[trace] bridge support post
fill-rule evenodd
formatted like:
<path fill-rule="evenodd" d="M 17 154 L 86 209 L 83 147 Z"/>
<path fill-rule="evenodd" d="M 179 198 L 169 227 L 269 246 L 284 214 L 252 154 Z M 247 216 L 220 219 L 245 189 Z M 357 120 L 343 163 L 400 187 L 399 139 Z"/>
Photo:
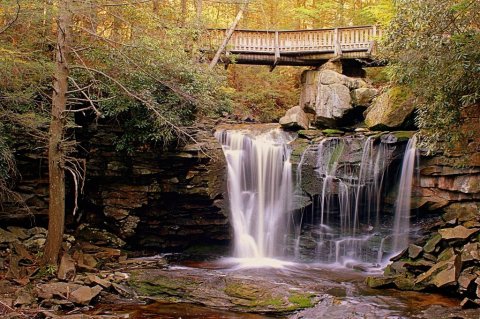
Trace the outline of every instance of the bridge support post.
<path fill-rule="evenodd" d="M 334 30 L 334 36 L 333 40 L 334 48 L 334 54 L 336 57 L 340 57 L 342 56 L 342 52 L 339 35 L 339 30 L 340 29 L 336 28 Z"/>
<path fill-rule="evenodd" d="M 279 43 L 280 45 L 279 36 L 279 32 L 277 31 L 275 31 L 274 38 L 274 62 L 272 66 L 270 68 L 270 73 L 275 68 L 278 63 L 278 61 L 280 57 L 280 52 Z"/>

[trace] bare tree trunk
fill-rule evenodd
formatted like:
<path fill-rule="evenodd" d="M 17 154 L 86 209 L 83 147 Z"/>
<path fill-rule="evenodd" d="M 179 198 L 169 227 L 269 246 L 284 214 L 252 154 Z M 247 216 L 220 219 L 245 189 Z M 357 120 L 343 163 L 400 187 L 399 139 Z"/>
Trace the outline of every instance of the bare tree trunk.
<path fill-rule="evenodd" d="M 240 7 L 240 8 L 234 21 L 231 26 L 227 32 L 225 37 L 221 45 L 217 51 L 209 66 L 210 69 L 213 69 L 218 62 L 220 58 L 222 53 L 225 49 L 237 25 L 241 19 L 246 8 L 247 8 L 248 4 L 248 0 Z"/>
<path fill-rule="evenodd" d="M 197 25 L 198 27 L 202 25 L 202 21 L 203 7 L 203 1 L 201 0 L 195 0 L 196 15 L 196 19 Z"/>
<path fill-rule="evenodd" d="M 158 15 L 159 11 L 159 0 L 153 0 L 153 12 Z"/>
<path fill-rule="evenodd" d="M 49 164 L 49 216 L 48 231 L 43 260 L 44 264 L 51 264 L 56 265 L 62 242 L 64 229 L 65 211 L 65 174 L 64 170 L 65 164 L 64 153 L 62 145 L 62 140 L 64 135 L 65 123 L 65 114 L 67 98 L 69 67 L 67 59 L 69 52 L 69 45 L 71 13 L 70 6 L 71 0 L 59 1 L 59 10 L 57 24 L 57 40 L 55 58 L 56 67 L 53 77 L 53 86 L 51 118 L 49 133 L 48 158 Z"/>
<path fill-rule="evenodd" d="M 184 26 L 185 26 L 187 17 L 187 0 L 181 0 L 181 25 Z"/>

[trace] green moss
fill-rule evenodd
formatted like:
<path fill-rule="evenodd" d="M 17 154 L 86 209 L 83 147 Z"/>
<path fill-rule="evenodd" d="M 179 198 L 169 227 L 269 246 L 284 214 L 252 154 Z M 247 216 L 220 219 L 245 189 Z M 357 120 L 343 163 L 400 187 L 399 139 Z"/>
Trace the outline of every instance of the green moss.
<path fill-rule="evenodd" d="M 313 307 L 314 305 L 313 299 L 315 295 L 310 293 L 297 293 L 290 295 L 288 298 L 289 302 L 291 302 L 295 308 L 295 309 L 300 308 L 306 308 Z"/>
<path fill-rule="evenodd" d="M 175 298 L 177 297 L 181 298 L 187 296 L 187 291 L 185 291 L 184 287 L 194 286 L 197 284 L 194 282 L 183 282 L 178 280 L 178 278 L 174 279 L 171 279 L 167 277 L 159 276 L 152 278 L 147 281 L 146 279 L 142 278 L 136 273 L 132 271 L 129 281 L 130 286 L 134 287 L 136 291 L 137 291 L 146 296 L 156 296 L 169 297 L 168 300 L 172 300 L 171 297 Z"/>
<path fill-rule="evenodd" d="M 335 164 L 336 162 L 337 164 L 339 159 L 343 153 L 345 146 L 345 145 L 342 141 L 341 143 L 337 145 L 333 151 L 331 156 L 329 160 L 328 166 L 328 170 L 331 171 L 331 170 Z"/>
<path fill-rule="evenodd" d="M 321 131 L 319 130 L 300 130 L 297 132 L 299 136 L 300 137 L 304 138 L 309 139 L 309 140 L 319 136 L 320 134 L 321 136 Z"/>
<path fill-rule="evenodd" d="M 413 131 L 397 131 L 391 133 L 396 137 L 399 142 L 407 141 L 417 132 Z"/>
<path fill-rule="evenodd" d="M 389 99 L 392 104 L 392 109 L 396 109 L 400 107 L 411 98 L 411 92 L 406 88 L 402 86 L 394 86 L 388 91 L 389 97 Z"/>
<path fill-rule="evenodd" d="M 371 81 L 372 85 L 376 86 L 383 86 L 389 84 L 390 80 L 390 77 L 388 73 L 387 68 L 383 67 L 371 67 L 363 69 L 366 71 L 366 77 Z"/>
<path fill-rule="evenodd" d="M 345 134 L 344 133 L 344 132 L 340 130 L 334 129 L 326 129 L 322 130 L 322 133 L 328 136 L 329 135 Z"/>

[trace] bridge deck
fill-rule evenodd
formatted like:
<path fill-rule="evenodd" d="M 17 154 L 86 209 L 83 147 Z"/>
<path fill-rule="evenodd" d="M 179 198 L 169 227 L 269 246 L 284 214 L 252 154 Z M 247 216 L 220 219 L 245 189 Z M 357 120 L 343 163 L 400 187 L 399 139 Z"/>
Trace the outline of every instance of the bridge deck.
<path fill-rule="evenodd" d="M 375 26 L 359 26 L 353 27 L 307 30 L 285 31 L 250 30 L 235 30 L 230 40 L 223 58 L 224 63 L 234 62 L 241 64 L 289 65 L 318 65 L 329 59 L 337 57 L 343 59 L 363 59 L 370 60 L 375 52 L 375 39 L 381 35 L 381 31 Z M 212 52 L 217 50 L 225 36 L 226 29 L 209 29 L 206 41 L 206 51 Z"/>

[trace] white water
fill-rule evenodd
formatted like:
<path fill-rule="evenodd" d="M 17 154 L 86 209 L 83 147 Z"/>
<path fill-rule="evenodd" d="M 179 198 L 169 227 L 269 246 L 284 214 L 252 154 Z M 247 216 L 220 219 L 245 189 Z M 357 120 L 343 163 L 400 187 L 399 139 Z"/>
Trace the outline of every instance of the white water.
<path fill-rule="evenodd" d="M 410 228 L 410 220 L 411 200 L 412 186 L 414 175 L 415 164 L 417 160 L 417 156 L 416 143 L 417 143 L 416 136 L 413 136 L 408 142 L 403 160 L 397 198 L 395 205 L 395 212 L 393 232 L 393 239 L 392 252 L 397 253 L 408 247 L 408 243 Z"/>
<path fill-rule="evenodd" d="M 312 208 L 313 214 L 320 214 L 316 218 L 311 233 L 317 245 L 316 252 L 316 261 L 343 265 L 353 262 L 361 263 L 366 262 L 376 263 L 383 255 L 383 246 L 380 231 L 380 212 L 385 169 L 388 157 L 390 153 L 387 145 L 382 143 L 375 144 L 375 137 L 349 137 L 342 138 L 325 138 L 317 145 L 316 172 L 320 181 L 320 186 L 317 206 Z M 296 236 L 295 243 L 299 246 L 300 238 Z M 351 158 L 356 152 L 361 158 Z M 298 168 L 297 173 L 301 174 L 302 170 Z M 357 152 L 360 146 L 361 153 Z"/>
<path fill-rule="evenodd" d="M 307 147 L 297 167 L 296 186 L 293 185 L 289 143 L 294 139 L 292 135 L 279 129 L 257 130 L 223 130 L 215 133 L 223 148 L 228 166 L 228 188 L 232 224 L 234 231 L 233 243 L 235 260 L 245 267 L 283 267 L 285 262 L 275 259 L 304 260 L 347 266 L 358 264 L 383 264 L 386 252 L 398 251 L 405 247 L 408 241 L 410 200 L 413 169 L 415 160 L 414 139 L 409 142 L 402 167 L 402 175 L 394 220 L 382 215 L 383 193 L 384 183 L 388 182 L 385 171 L 395 148 L 375 137 L 349 136 L 341 138 L 328 138 Z M 310 209 L 293 214 L 292 205 L 296 196 L 304 196 L 301 186 L 303 167 L 311 167 L 305 174 L 315 174 L 319 182 L 317 200 Z M 316 255 L 311 258 L 312 251 Z"/>
<path fill-rule="evenodd" d="M 291 135 L 279 129 L 275 129 L 255 134 L 251 132 L 239 130 L 231 130 L 219 131 L 215 133 L 216 138 L 221 142 L 228 166 L 228 187 L 232 224 L 234 231 L 234 256 L 238 258 L 253 259 L 266 259 L 276 257 L 281 257 L 284 253 L 284 245 L 288 218 L 293 196 L 293 187 L 290 158 L 290 149 L 287 144 L 294 139 Z"/>

